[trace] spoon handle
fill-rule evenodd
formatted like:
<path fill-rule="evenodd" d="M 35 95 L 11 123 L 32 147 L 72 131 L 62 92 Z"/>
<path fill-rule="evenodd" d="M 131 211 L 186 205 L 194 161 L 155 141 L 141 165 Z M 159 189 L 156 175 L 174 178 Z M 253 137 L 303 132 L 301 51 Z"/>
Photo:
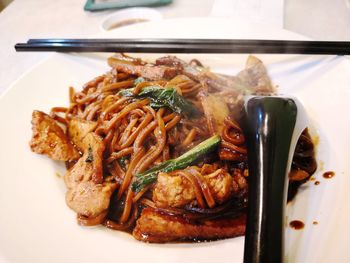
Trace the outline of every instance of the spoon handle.
<path fill-rule="evenodd" d="M 283 262 L 284 248 L 284 211 L 286 203 L 287 177 L 287 173 L 290 168 L 290 147 L 297 116 L 297 108 L 296 103 L 292 99 L 280 97 L 265 97 L 253 97 L 246 101 L 244 124 L 248 151 L 249 183 L 248 208 L 248 216 L 245 239 L 244 259 L 244 263 L 274 262 Z"/>

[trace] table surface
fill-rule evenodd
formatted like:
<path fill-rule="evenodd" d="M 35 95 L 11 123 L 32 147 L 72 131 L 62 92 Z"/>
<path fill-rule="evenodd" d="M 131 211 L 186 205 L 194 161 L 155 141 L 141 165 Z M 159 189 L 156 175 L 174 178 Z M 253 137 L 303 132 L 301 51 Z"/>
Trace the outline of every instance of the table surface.
<path fill-rule="evenodd" d="M 52 37 L 69 37 L 82 38 L 98 34 L 102 31 L 101 27 L 102 21 L 117 10 L 112 10 L 92 13 L 82 10 L 86 0 L 58 0 L 54 1 L 44 0 L 15 0 L 0 13 L 0 30 L 1 34 L 0 43 L 0 87 L 0 95 L 8 88 L 13 81 L 26 72 L 30 66 L 35 64 L 47 57 L 48 53 L 16 53 L 13 47 L 15 43 L 25 41 L 29 38 Z M 277 27 L 290 30 L 318 40 L 350 40 L 350 11 L 345 0 L 284 0 L 248 0 L 244 1 L 234 0 L 173 0 L 172 5 L 154 8 L 162 14 L 163 19 L 186 17 L 236 17 L 247 21 L 252 20 L 270 24 Z"/>

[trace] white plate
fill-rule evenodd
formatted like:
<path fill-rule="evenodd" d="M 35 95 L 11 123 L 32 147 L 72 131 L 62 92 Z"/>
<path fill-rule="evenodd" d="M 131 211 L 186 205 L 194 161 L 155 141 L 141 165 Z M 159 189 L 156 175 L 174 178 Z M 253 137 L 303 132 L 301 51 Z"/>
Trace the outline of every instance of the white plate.
<path fill-rule="evenodd" d="M 12 88 L 0 99 L 0 121 L 1 125 L 0 148 L 0 261 L 11 262 L 200 262 L 242 262 L 244 242 L 244 237 L 214 242 L 187 244 L 147 244 L 134 240 L 130 235 L 101 227 L 91 228 L 80 227 L 76 224 L 74 213 L 66 206 L 64 198 L 65 189 L 62 179 L 54 174 L 58 171 L 64 172 L 62 167 L 49 159 L 30 152 L 28 145 L 31 135 L 31 112 L 36 108 L 47 112 L 53 106 L 68 105 L 68 86 L 80 88 L 83 83 L 108 70 L 105 60 L 106 55 L 96 54 L 63 55 L 56 54 L 35 67 L 13 84 Z M 350 231 L 348 220 L 350 213 L 350 193 L 347 189 L 350 184 L 348 162 L 350 139 L 350 117 L 347 105 L 350 94 L 350 62 L 345 57 L 268 55 L 258 55 L 268 67 L 274 82 L 280 86 L 281 92 L 297 96 L 304 104 L 319 137 L 317 155 L 320 165 L 315 178 L 321 182 L 318 187 L 311 182 L 305 184 L 293 204 L 288 207 L 288 220 L 299 219 L 305 222 L 305 228 L 300 231 L 287 229 L 287 257 L 289 262 L 349 262 L 350 258 L 347 248 L 347 242 Z M 260 25 L 246 25 L 233 20 L 223 19 L 177 19 L 122 28 L 105 36 L 132 37 L 212 37 L 229 38 L 233 37 L 248 38 L 286 38 L 301 39 L 298 35 Z M 182 58 L 196 57 L 214 70 L 232 74 L 243 68 L 246 55 L 183 55 Z M 336 177 L 328 180 L 322 178 L 322 173 L 328 170 L 335 171 Z M 318 225 L 313 225 L 312 221 L 318 221 Z"/>

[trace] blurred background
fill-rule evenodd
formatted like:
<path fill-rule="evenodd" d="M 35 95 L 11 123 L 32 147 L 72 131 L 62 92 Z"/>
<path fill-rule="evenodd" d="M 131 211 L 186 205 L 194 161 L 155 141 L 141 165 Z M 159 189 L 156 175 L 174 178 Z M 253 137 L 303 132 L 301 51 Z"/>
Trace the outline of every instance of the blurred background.
<path fill-rule="evenodd" d="M 15 52 L 13 47 L 15 43 L 22 42 L 30 38 L 67 38 L 71 37 L 80 38 L 94 37 L 109 31 L 109 30 L 147 21 L 160 21 L 185 18 L 203 18 L 207 19 L 230 18 L 244 24 L 257 23 L 257 30 L 269 28 L 284 29 L 308 38 L 318 40 L 350 40 L 350 0 L 215 0 L 67 0 L 0 0 L 0 60 L 7 62 L 0 65 L 0 91 L 3 90 L 31 65 L 43 58 L 45 54 L 19 54 Z M 129 9 L 125 7 L 135 6 Z"/>
<path fill-rule="evenodd" d="M 345 40 L 350 40 L 350 0 L 261 0 L 172 0 L 161 0 L 157 1 L 137 0 L 60 0 L 53 1 L 47 0 L 0 0 L 0 30 L 6 19 L 11 19 L 15 21 L 26 19 L 26 26 L 29 30 L 31 25 L 35 25 L 40 18 L 44 19 L 45 15 L 50 16 L 50 21 L 49 25 L 51 29 L 57 29 L 57 26 L 63 26 L 59 20 L 64 16 L 69 16 L 72 30 L 79 29 L 79 23 L 91 27 L 98 24 L 99 20 L 118 10 L 119 9 L 113 9 L 96 12 L 84 11 L 84 7 L 89 1 L 91 5 L 104 5 L 107 3 L 118 3 L 117 6 L 125 7 L 132 5 L 145 5 L 149 2 L 169 3 L 168 5 L 158 6 L 152 6 L 152 8 L 160 12 L 163 18 L 190 17 L 205 17 L 212 16 L 237 17 L 248 20 L 258 20 L 269 23 L 273 23 L 284 28 L 307 36 L 312 38 L 328 40 L 332 39 Z M 37 28 L 34 33 L 41 28 Z"/>

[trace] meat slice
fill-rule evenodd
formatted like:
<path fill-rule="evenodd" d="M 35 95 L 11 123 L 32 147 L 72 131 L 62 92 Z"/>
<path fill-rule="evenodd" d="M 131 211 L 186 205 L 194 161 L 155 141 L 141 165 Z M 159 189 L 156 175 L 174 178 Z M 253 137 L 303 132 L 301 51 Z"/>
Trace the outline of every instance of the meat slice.
<path fill-rule="evenodd" d="M 172 67 L 177 69 L 177 70 L 191 79 L 196 81 L 200 81 L 202 73 L 202 72 L 204 68 L 195 64 L 190 64 L 174 56 L 163 56 L 165 57 L 158 58 L 156 61 L 156 65 L 160 65 Z"/>
<path fill-rule="evenodd" d="M 103 184 L 96 184 L 91 181 L 79 183 L 76 187 L 69 189 L 66 195 L 66 202 L 69 207 L 76 212 L 81 215 L 88 217 L 95 217 L 108 209 L 110 201 L 111 196 L 115 188 L 115 184 L 109 184 L 111 183 Z"/>
<path fill-rule="evenodd" d="M 137 240 L 154 243 L 161 243 L 185 240 L 210 240 L 234 237 L 244 235 L 246 219 L 245 215 L 243 214 L 234 218 L 226 218 L 211 220 L 206 220 L 194 222 L 195 221 L 189 221 L 179 216 L 169 216 L 150 208 L 145 208 L 137 221 L 136 226 L 133 231 L 133 235 Z"/>
<path fill-rule="evenodd" d="M 156 65 L 163 65 L 171 67 L 174 67 L 183 70 L 184 67 L 189 66 L 189 64 L 182 60 L 174 56 L 163 56 L 165 57 L 161 57 L 157 59 L 156 60 Z"/>
<path fill-rule="evenodd" d="M 178 175 L 172 175 L 165 173 L 159 173 L 158 177 L 153 193 L 153 200 L 158 207 L 175 207 L 179 208 L 189 204 L 195 205 L 196 198 L 194 186 L 185 178 Z M 229 174 L 222 169 L 218 169 L 212 173 L 205 175 L 201 175 L 208 186 L 210 192 L 214 199 L 217 204 L 220 204 L 228 200 L 233 194 L 233 179 L 230 174 Z M 194 169 L 190 167 L 186 170 Z"/>
<path fill-rule="evenodd" d="M 166 173 L 159 173 L 158 176 L 157 182 L 154 189 L 153 194 L 153 200 L 158 207 L 182 207 L 194 201 L 196 197 L 194 189 L 189 181 L 180 176 L 172 176 Z"/>
<path fill-rule="evenodd" d="M 249 56 L 247 60 L 245 69 L 240 72 L 237 76 L 237 81 L 241 82 L 249 90 L 254 93 L 263 94 L 270 94 L 275 92 L 275 89 L 271 82 L 266 69 L 262 61 L 254 56 Z"/>
<path fill-rule="evenodd" d="M 64 179 L 66 184 L 68 188 L 73 188 L 77 186 L 81 182 L 86 182 L 91 180 L 95 183 L 103 183 L 103 170 L 102 157 L 104 149 L 104 145 L 102 139 L 96 134 L 91 132 L 86 135 L 83 141 L 84 154 L 78 161 L 66 174 Z"/>
<path fill-rule="evenodd" d="M 229 110 L 224 98 L 210 94 L 206 94 L 202 93 L 201 95 L 200 93 L 200 99 L 204 112 L 207 122 L 208 128 L 210 132 L 212 135 L 216 134 L 221 135 L 222 131 L 224 127 L 224 122 L 225 118 L 227 118 L 229 114 Z"/>
<path fill-rule="evenodd" d="M 111 196 L 116 187 L 116 183 L 103 183 L 103 168 L 102 157 L 104 149 L 104 145 L 101 137 L 90 131 L 84 138 L 82 142 L 82 146 L 84 151 L 84 154 L 73 167 L 69 170 L 65 176 L 65 182 L 68 188 L 66 195 L 66 202 L 69 207 L 80 215 L 81 215 L 91 218 L 95 217 L 108 209 Z"/>
<path fill-rule="evenodd" d="M 141 64 L 121 58 L 119 54 L 119 56 L 113 56 L 108 59 L 108 63 L 111 67 L 116 69 L 118 72 L 122 72 L 133 75 L 141 76 L 146 79 L 153 80 L 170 79 L 174 77 L 178 74 L 178 70 L 176 68 L 160 65 L 159 66 L 151 64 Z"/>
<path fill-rule="evenodd" d="M 83 140 L 87 134 L 95 129 L 97 125 L 97 122 L 84 120 L 85 119 L 76 118 L 72 118 L 69 123 L 68 126 L 68 134 L 71 140 L 79 149 L 83 151 L 84 149 L 84 145 Z"/>
<path fill-rule="evenodd" d="M 40 111 L 33 111 L 32 116 L 32 127 L 33 133 L 32 138 L 30 142 L 30 146 L 32 151 L 40 154 L 44 154 L 54 160 L 65 161 L 70 161 L 78 159 L 80 156 L 79 152 L 77 151 L 68 139 L 61 127 L 57 124 L 55 120 L 48 115 Z"/>

